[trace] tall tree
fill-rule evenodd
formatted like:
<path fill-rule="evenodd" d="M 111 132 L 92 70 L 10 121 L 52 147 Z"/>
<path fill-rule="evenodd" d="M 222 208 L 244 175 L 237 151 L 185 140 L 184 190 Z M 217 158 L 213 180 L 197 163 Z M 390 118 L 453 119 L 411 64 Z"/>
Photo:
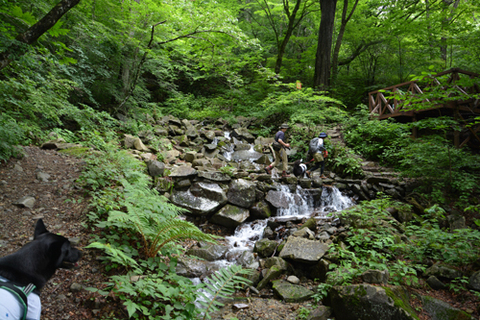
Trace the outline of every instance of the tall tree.
<path fill-rule="evenodd" d="M 276 49 L 275 73 L 279 74 L 281 70 L 284 56 L 289 42 L 294 32 L 308 15 L 316 10 L 315 7 L 316 4 L 315 0 L 296 0 L 292 1 L 288 0 L 275 1 L 258 0 L 254 3 L 250 3 L 249 7 L 255 10 L 248 10 L 250 20 L 256 21 L 260 26 L 265 22 L 258 18 L 265 16 L 270 29 L 274 34 Z M 258 17 L 254 16 L 255 13 Z M 254 8 L 260 8 L 259 10 Z"/>
<path fill-rule="evenodd" d="M 33 43 L 42 35 L 56 24 L 60 19 L 66 13 L 80 2 L 80 0 L 62 0 L 39 21 L 33 25 L 26 31 L 18 35 L 15 39 L 16 41 L 11 44 L 7 49 L 0 53 L 0 70 L 6 67 L 12 61 L 14 56 L 23 55 L 26 51 L 25 44 L 29 45 Z"/>
<path fill-rule="evenodd" d="M 345 33 L 346 26 L 352 17 L 355 10 L 359 1 L 360 0 L 355 0 L 352 8 L 350 12 L 347 17 L 348 10 L 349 0 L 344 0 L 343 8 L 342 12 L 341 23 L 340 29 L 337 37 L 335 47 L 333 52 L 332 65 L 332 82 L 334 85 L 338 71 L 338 59 L 344 33 Z"/>
<path fill-rule="evenodd" d="M 314 80 L 313 81 L 314 87 L 324 90 L 328 88 L 330 84 L 331 58 L 331 52 L 333 40 L 333 35 L 337 0 L 319 0 L 321 9 L 321 20 L 319 29 L 317 50 L 316 54 Z"/>

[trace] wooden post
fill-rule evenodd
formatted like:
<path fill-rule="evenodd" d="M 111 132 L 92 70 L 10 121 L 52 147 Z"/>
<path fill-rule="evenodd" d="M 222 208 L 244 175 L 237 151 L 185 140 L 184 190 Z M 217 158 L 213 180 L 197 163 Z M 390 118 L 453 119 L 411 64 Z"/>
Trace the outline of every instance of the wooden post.
<path fill-rule="evenodd" d="M 460 132 L 454 129 L 453 135 L 454 137 L 454 146 L 457 148 L 461 147 L 460 146 Z M 454 118 L 457 123 L 459 123 L 459 114 L 458 105 L 459 104 L 455 103 L 454 108 Z"/>
<path fill-rule="evenodd" d="M 413 126 L 412 129 L 412 138 L 415 139 L 418 137 L 418 128 L 415 126 Z M 416 115 L 414 114 L 412 118 L 412 122 L 416 122 Z"/>

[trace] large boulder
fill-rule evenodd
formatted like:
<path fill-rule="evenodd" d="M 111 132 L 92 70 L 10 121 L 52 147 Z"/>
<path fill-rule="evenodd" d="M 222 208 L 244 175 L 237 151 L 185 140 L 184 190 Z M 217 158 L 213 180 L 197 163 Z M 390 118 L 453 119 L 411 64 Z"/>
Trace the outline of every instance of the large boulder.
<path fill-rule="evenodd" d="M 256 242 L 254 246 L 254 252 L 258 253 L 260 257 L 268 257 L 272 256 L 276 249 L 278 245 L 279 244 L 275 241 L 267 239 L 264 238 Z"/>
<path fill-rule="evenodd" d="M 148 171 L 150 175 L 150 176 L 154 177 L 159 176 L 163 176 L 165 169 L 165 164 L 162 162 L 155 160 L 151 161 L 150 160 L 147 164 Z"/>
<path fill-rule="evenodd" d="M 439 300 L 429 296 L 422 296 L 421 298 L 423 306 L 423 310 L 430 314 L 432 320 L 474 320 L 474 318 L 470 315 L 464 311 L 459 309 L 455 308 L 449 304 L 441 300 Z"/>
<path fill-rule="evenodd" d="M 212 183 L 200 182 L 196 182 L 191 186 L 190 191 L 194 196 L 199 197 L 206 198 L 218 202 L 222 205 L 227 204 L 227 198 L 226 193 L 218 184 Z"/>
<path fill-rule="evenodd" d="M 325 254 L 328 250 L 329 246 L 325 244 L 320 241 L 314 240 L 309 240 L 304 238 L 289 236 L 286 243 L 280 253 L 280 258 L 288 259 L 299 262 L 312 264 L 318 262 Z"/>
<path fill-rule="evenodd" d="M 250 208 L 250 213 L 253 219 L 266 219 L 270 217 L 271 215 L 271 211 L 269 205 L 264 201 L 262 201 L 255 204 L 255 205 Z"/>
<path fill-rule="evenodd" d="M 228 194 L 227 192 L 228 201 L 232 204 L 245 208 L 250 208 L 255 202 L 256 197 L 255 188 L 255 183 L 242 179 L 238 179 L 231 182 Z"/>
<path fill-rule="evenodd" d="M 176 269 L 176 274 L 182 276 L 190 278 L 203 277 L 207 276 L 220 268 L 213 262 L 206 261 L 184 257 L 180 257 L 177 264 Z"/>
<path fill-rule="evenodd" d="M 462 272 L 449 266 L 445 265 L 444 265 L 440 262 L 438 262 L 433 265 L 427 269 L 425 270 L 424 275 L 427 276 L 435 276 L 438 278 L 451 279 L 451 280 L 462 277 Z"/>
<path fill-rule="evenodd" d="M 254 143 L 255 139 L 255 137 L 249 132 L 247 128 L 242 127 L 240 128 L 234 129 L 232 133 L 232 136 L 236 137 L 238 139 L 243 139 L 247 141 L 249 143 Z"/>
<path fill-rule="evenodd" d="M 468 283 L 469 288 L 474 289 L 472 290 L 480 291 L 480 271 L 476 271 L 478 272 L 473 273 L 469 279 L 469 285 Z"/>
<path fill-rule="evenodd" d="M 185 165 L 180 166 L 174 167 L 169 175 L 169 177 L 175 178 L 177 180 L 192 178 L 196 176 L 197 175 L 197 171 L 193 168 L 189 166 Z"/>
<path fill-rule="evenodd" d="M 220 172 L 214 171 L 198 171 L 198 178 L 200 178 L 220 183 L 227 183 L 231 181 L 231 177 L 228 175 Z M 207 161 L 209 160 L 204 160 Z"/>
<path fill-rule="evenodd" d="M 197 215 L 204 216 L 214 212 L 220 208 L 223 204 L 217 201 L 206 198 L 194 196 L 189 190 L 185 191 L 181 191 L 175 190 L 172 195 L 171 198 L 172 203 L 178 206 L 188 209 L 192 214 Z"/>
<path fill-rule="evenodd" d="M 228 247 L 220 245 L 217 245 L 209 244 L 200 248 L 192 248 L 187 251 L 186 254 L 192 256 L 198 257 L 205 260 L 210 261 L 214 261 L 222 259 L 225 255 L 228 250 Z"/>
<path fill-rule="evenodd" d="M 277 280 L 272 282 L 272 287 L 275 294 L 283 300 L 287 302 L 299 302 L 307 300 L 313 296 L 314 292 L 300 285 L 293 284 L 283 280 Z"/>
<path fill-rule="evenodd" d="M 331 305 L 336 320 L 411 320 L 418 319 L 414 310 L 410 305 L 406 292 L 400 287 L 386 288 L 365 284 L 341 286 L 333 286 L 329 293 Z"/>
<path fill-rule="evenodd" d="M 260 290 L 266 287 L 273 279 L 277 278 L 285 272 L 279 268 L 279 267 L 275 265 L 268 269 L 263 278 L 258 284 L 257 287 L 258 290 Z"/>
<path fill-rule="evenodd" d="M 249 210 L 244 208 L 227 204 L 226 206 L 225 206 L 215 214 L 211 217 L 210 222 L 227 227 L 237 227 L 248 219 L 249 215 Z"/>
<path fill-rule="evenodd" d="M 286 209 L 290 206 L 289 200 L 283 191 L 271 190 L 267 192 L 266 201 L 268 202 L 274 207 L 278 209 Z"/>

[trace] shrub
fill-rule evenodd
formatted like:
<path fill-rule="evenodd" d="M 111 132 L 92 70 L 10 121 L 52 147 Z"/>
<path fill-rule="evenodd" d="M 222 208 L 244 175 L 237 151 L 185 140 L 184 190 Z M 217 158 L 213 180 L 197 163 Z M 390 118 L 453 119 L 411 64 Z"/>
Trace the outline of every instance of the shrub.
<path fill-rule="evenodd" d="M 7 161 L 10 157 L 18 155 L 18 149 L 15 147 L 24 141 L 25 138 L 23 130 L 20 127 L 15 120 L 7 115 L 0 115 L 0 161 Z"/>

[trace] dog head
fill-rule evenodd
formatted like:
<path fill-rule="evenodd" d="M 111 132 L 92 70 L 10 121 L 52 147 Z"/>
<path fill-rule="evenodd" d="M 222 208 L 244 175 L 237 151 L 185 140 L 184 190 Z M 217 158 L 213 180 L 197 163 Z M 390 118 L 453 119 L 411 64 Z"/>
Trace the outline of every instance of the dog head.
<path fill-rule="evenodd" d="M 43 244 L 50 259 L 49 263 L 54 269 L 62 268 L 69 269 L 73 268 L 82 256 L 82 252 L 78 249 L 71 246 L 70 241 L 66 238 L 48 231 L 45 226 L 41 218 L 37 222 L 34 233 L 34 241 L 37 241 Z"/>

